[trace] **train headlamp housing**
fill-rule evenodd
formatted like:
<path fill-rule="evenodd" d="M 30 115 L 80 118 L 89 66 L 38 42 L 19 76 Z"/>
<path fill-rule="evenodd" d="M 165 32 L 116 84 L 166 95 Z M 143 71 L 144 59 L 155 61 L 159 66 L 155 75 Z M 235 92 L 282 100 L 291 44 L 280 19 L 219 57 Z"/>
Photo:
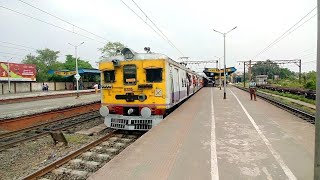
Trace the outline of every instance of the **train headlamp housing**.
<path fill-rule="evenodd" d="M 143 107 L 141 110 L 141 116 L 145 118 L 149 118 L 151 115 L 151 109 L 147 107 Z"/>
<path fill-rule="evenodd" d="M 104 116 L 104 117 L 109 115 L 109 110 L 107 106 L 101 106 L 100 110 L 99 111 L 102 116 Z"/>

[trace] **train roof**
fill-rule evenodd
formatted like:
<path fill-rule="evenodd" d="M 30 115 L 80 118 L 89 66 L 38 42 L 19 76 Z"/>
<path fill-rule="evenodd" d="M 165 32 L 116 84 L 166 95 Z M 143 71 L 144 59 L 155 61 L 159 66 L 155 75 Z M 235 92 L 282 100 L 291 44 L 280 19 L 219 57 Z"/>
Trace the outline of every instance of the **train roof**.
<path fill-rule="evenodd" d="M 114 60 L 124 61 L 137 60 L 154 60 L 163 59 L 167 60 L 170 59 L 169 57 L 163 54 L 157 53 L 135 53 L 133 58 L 129 59 L 126 59 L 124 55 L 119 55 L 108 57 L 99 62 L 108 62 Z"/>
<path fill-rule="evenodd" d="M 139 60 L 156 60 L 163 59 L 193 74 L 197 74 L 199 76 L 203 77 L 203 76 L 186 67 L 186 66 L 170 58 L 166 55 L 159 53 L 154 53 L 150 52 L 146 53 L 137 53 L 132 50 L 128 48 L 124 48 L 119 55 L 107 57 L 101 61 L 99 62 L 110 62 L 114 60 L 124 61 Z M 128 50 L 132 55 L 132 57 L 128 59 L 125 55 Z"/>

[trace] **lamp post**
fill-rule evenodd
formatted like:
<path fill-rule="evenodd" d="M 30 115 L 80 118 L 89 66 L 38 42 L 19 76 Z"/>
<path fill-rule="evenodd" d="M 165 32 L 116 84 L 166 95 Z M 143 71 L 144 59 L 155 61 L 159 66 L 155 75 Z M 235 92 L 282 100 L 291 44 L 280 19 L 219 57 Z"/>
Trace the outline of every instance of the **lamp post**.
<path fill-rule="evenodd" d="M 11 93 L 11 89 L 10 78 L 10 60 L 14 58 L 11 58 L 7 60 L 8 72 L 7 71 L 8 75 L 8 89 L 9 95 Z"/>
<path fill-rule="evenodd" d="M 80 76 L 78 71 L 78 67 L 77 54 L 77 48 L 81 45 L 85 43 L 83 42 L 78 45 L 74 45 L 70 43 L 67 43 L 70 45 L 74 47 L 75 48 L 75 52 L 76 66 L 76 74 L 75 76 L 76 80 L 77 94 L 77 98 L 79 98 L 79 82 Z"/>
<path fill-rule="evenodd" d="M 221 91 L 221 78 L 220 65 L 220 60 L 221 58 L 216 56 L 214 56 L 218 58 L 219 64 L 218 69 L 219 67 L 219 87 Z"/>
<path fill-rule="evenodd" d="M 223 99 L 226 99 L 226 52 L 225 39 L 226 35 L 233 30 L 237 28 L 237 26 L 233 28 L 226 33 L 223 33 L 214 29 L 212 30 L 219 33 L 223 35 L 224 39 L 224 95 Z"/>

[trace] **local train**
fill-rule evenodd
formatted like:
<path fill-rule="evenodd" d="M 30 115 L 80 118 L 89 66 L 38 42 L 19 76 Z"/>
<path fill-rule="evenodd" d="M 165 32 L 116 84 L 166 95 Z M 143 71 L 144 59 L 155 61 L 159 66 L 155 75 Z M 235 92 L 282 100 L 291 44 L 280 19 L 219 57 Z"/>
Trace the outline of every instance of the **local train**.
<path fill-rule="evenodd" d="M 145 48 L 146 53 L 137 53 L 128 48 L 124 48 L 118 55 L 104 59 L 99 64 L 99 69 L 101 72 L 101 104 L 100 113 L 104 118 L 105 125 L 110 128 L 126 130 L 141 130 L 145 131 L 150 129 L 160 123 L 168 113 L 176 106 L 195 93 L 202 88 L 204 82 L 203 77 L 179 63 L 162 54 L 155 53 L 151 53 L 149 48 Z"/>

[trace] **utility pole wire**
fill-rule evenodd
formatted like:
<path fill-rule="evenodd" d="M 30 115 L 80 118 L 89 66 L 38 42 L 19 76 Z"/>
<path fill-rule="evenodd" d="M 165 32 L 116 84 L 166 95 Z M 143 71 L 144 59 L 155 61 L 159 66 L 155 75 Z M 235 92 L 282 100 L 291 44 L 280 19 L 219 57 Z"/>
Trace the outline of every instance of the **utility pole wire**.
<path fill-rule="evenodd" d="M 76 25 L 65 20 L 50 13 L 37 7 L 30 4 L 22 0 L 17 0 L 27 5 L 40 11 L 51 16 L 64 22 L 77 28 L 86 32 L 102 39 L 106 41 L 110 41 L 109 40 L 101 36 L 87 30 Z"/>
<path fill-rule="evenodd" d="M 269 49 L 278 42 L 280 42 L 277 40 L 283 39 L 281 38 L 285 35 L 292 29 L 297 25 L 311 13 L 317 8 L 317 6 L 315 7 L 304 16 L 296 23 L 292 26 L 280 36 L 276 39 L 274 41 L 261 51 L 252 58 L 253 59 L 255 58 Z M 304 21 L 303 25 L 305 23 Z"/>
<path fill-rule="evenodd" d="M 64 28 L 51 23 L 45 21 L 31 16 L 20 12 L 0 5 L 0 8 L 2 8 L 16 13 L 27 17 L 38 21 L 52 26 L 58 28 L 69 32 L 75 34 L 86 38 L 100 43 L 105 45 L 105 43 L 92 38 L 85 35 L 83 35 L 78 33 Z"/>

